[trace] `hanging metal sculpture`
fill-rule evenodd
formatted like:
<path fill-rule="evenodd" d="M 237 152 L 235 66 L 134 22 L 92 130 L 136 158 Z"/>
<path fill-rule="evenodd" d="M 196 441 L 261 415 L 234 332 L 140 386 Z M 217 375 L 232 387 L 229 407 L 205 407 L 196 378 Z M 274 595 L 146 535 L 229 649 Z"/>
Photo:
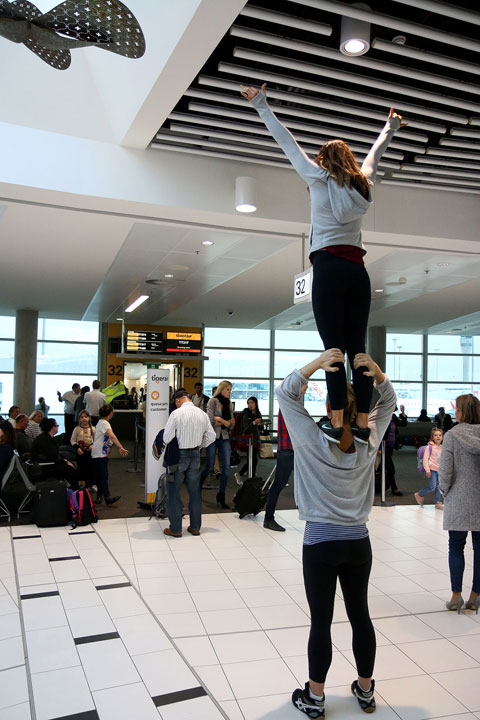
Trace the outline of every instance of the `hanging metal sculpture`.
<path fill-rule="evenodd" d="M 70 49 L 85 47 L 97 47 L 130 58 L 141 58 L 145 51 L 145 38 L 136 18 L 124 4 L 118 0 L 66 0 L 46 13 L 42 13 L 37 7 L 27 0 L 0 0 L 0 36 L 16 43 L 22 43 L 52 67 L 61 70 L 67 69 L 71 62 Z"/>

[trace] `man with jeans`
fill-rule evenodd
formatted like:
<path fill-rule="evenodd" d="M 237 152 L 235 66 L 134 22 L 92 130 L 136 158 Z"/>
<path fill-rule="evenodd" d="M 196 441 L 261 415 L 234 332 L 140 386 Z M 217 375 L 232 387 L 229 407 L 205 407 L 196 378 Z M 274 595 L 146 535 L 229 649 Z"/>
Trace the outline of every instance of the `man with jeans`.
<path fill-rule="evenodd" d="M 179 458 L 177 466 L 167 468 L 167 508 L 170 527 L 164 529 L 164 534 L 173 537 L 182 537 L 182 505 L 180 497 L 181 485 L 185 482 L 189 496 L 189 508 L 190 524 L 186 530 L 197 537 L 200 533 L 202 504 L 200 482 L 200 449 L 211 445 L 216 439 L 215 432 L 206 413 L 194 406 L 185 388 L 181 388 L 173 395 L 176 408 L 170 415 L 165 428 L 163 438 L 165 446 L 176 437 L 179 449 Z"/>
<path fill-rule="evenodd" d="M 274 515 L 279 496 L 284 487 L 287 485 L 294 466 L 294 453 L 292 444 L 281 411 L 278 411 L 277 463 L 274 481 L 268 493 L 265 511 L 264 528 L 276 531 L 285 531 L 285 528 L 275 521 Z M 307 385 L 302 388 L 302 395 L 306 393 Z"/>

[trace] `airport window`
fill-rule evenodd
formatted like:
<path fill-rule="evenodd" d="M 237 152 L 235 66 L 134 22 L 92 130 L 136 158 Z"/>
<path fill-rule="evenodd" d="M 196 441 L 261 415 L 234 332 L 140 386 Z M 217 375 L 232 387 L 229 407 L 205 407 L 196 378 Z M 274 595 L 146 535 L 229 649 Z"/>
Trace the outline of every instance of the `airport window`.
<path fill-rule="evenodd" d="M 16 323 L 15 317 L 5 316 L 0 316 L 0 413 L 6 414 L 9 408 L 13 403 L 13 386 L 14 354 L 15 322 Z"/>
<path fill-rule="evenodd" d="M 270 330 L 243 329 L 233 328 L 211 328 L 207 327 L 205 330 L 205 339 L 204 343 L 206 347 L 229 348 L 250 348 L 269 349 L 270 345 Z"/>
<path fill-rule="evenodd" d="M 258 401 L 260 411 L 265 417 L 269 417 L 269 403 L 270 399 L 269 382 L 268 378 L 259 380 L 253 379 L 241 379 L 221 376 L 221 377 L 205 379 L 204 386 L 204 390 L 205 394 L 211 397 L 212 393 L 212 388 L 219 385 L 220 380 L 227 379 L 232 382 L 232 388 L 231 399 L 236 412 L 241 411 L 247 406 L 247 399 L 252 396 L 256 397 Z"/>
<path fill-rule="evenodd" d="M 284 378 L 295 369 L 300 369 L 318 357 L 319 352 L 282 351 L 275 351 L 275 371 L 274 378 L 280 380 Z M 319 371 L 311 377 L 318 378 L 323 377 L 324 375 L 323 371 Z"/>
<path fill-rule="evenodd" d="M 387 333 L 386 340 L 386 349 L 387 353 L 393 352 L 421 353 L 423 352 L 423 335 L 413 334 L 391 333 Z"/>
<path fill-rule="evenodd" d="M 480 336 L 444 335 L 429 335 L 428 340 L 428 350 L 429 354 L 433 354 L 437 353 L 444 354 L 459 354 L 463 355 L 480 354 Z"/>
<path fill-rule="evenodd" d="M 206 377 L 222 377 L 227 380 L 232 376 L 248 378 L 263 377 L 269 378 L 269 352 L 252 350 L 208 348 L 206 354 L 209 358 L 204 364 L 204 373 Z"/>
<path fill-rule="evenodd" d="M 441 406 L 445 407 L 446 412 L 451 414 L 455 422 L 455 404 L 456 398 L 460 395 L 472 393 L 478 398 L 480 391 L 480 384 L 468 383 L 442 382 L 444 383 L 429 383 L 427 387 L 427 412 L 431 417 L 438 413 L 438 408 Z"/>
<path fill-rule="evenodd" d="M 294 350 L 300 351 L 303 350 L 310 350 L 317 351 L 317 353 L 323 352 L 323 344 L 318 332 L 314 331 L 275 331 L 275 349 Z"/>
<path fill-rule="evenodd" d="M 99 324 L 94 322 L 51 319 L 42 319 L 38 321 L 37 363 L 36 389 L 35 394 L 36 399 L 41 396 L 45 397 L 46 404 L 50 406 L 49 416 L 56 418 L 59 424 L 59 433 L 64 431 L 64 405 L 57 399 L 57 390 L 62 393 L 70 390 L 73 383 L 78 382 L 82 386 L 87 385 L 91 387 L 93 381 L 98 375 L 98 346 Z"/>
<path fill-rule="evenodd" d="M 397 397 L 398 408 L 400 409 L 400 405 L 404 405 L 407 417 L 412 421 L 418 417 L 423 406 L 422 402 L 423 394 L 423 384 L 421 383 L 395 381 L 394 386 Z"/>
<path fill-rule="evenodd" d="M 422 370 L 423 360 L 422 355 L 414 355 L 397 353 L 387 354 L 386 361 L 386 372 L 388 376 L 392 381 L 407 380 L 417 381 L 422 379 Z"/>

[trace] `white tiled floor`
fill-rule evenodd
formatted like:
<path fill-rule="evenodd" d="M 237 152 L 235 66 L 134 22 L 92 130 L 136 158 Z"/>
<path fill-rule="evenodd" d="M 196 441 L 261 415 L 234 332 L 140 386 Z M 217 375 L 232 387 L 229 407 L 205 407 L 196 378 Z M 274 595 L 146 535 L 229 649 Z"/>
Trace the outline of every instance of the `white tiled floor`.
<path fill-rule="evenodd" d="M 290 702 L 291 691 L 307 679 L 308 607 L 304 593 L 301 564 L 302 524 L 294 510 L 277 512 L 277 519 L 288 528 L 284 534 L 264 531 L 261 516 L 240 521 L 236 513 L 204 516 L 201 537 L 166 538 L 162 531 L 167 522 L 137 518 L 100 521 L 93 532 L 84 527 L 72 534 L 63 528 L 41 529 L 31 526 L 0 528 L 0 720 L 28 720 L 32 701 L 39 720 L 52 720 L 80 713 L 88 720 L 155 720 L 216 720 L 222 717 L 232 720 L 292 720 L 301 716 Z M 377 635 L 377 717 L 383 720 L 480 720 L 480 616 L 464 611 L 459 615 L 446 611 L 444 602 L 449 596 L 447 535 L 441 528 L 441 513 L 429 507 L 374 508 L 369 525 L 374 555 L 369 603 Z M 349 720 L 361 716 L 348 688 L 355 675 L 350 629 L 339 590 L 332 629 L 333 657 L 326 687 L 328 719 Z M 21 600 L 28 660 L 25 666 L 12 543 L 21 595 L 45 595 Z M 467 547 L 465 581 L 472 580 L 472 552 Z"/>

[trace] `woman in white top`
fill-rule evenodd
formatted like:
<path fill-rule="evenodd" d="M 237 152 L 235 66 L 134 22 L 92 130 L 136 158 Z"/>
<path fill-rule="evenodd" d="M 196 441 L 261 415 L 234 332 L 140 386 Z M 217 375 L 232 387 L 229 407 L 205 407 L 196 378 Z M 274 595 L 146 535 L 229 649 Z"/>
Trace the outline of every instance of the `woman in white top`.
<path fill-rule="evenodd" d="M 26 435 L 33 440 L 40 435 L 42 431 L 40 427 L 40 423 L 44 416 L 41 410 L 34 410 L 29 417 L 29 422 L 27 427 L 25 430 Z"/>
<path fill-rule="evenodd" d="M 112 497 L 109 490 L 108 481 L 108 459 L 113 443 L 118 447 L 122 457 L 128 457 L 128 452 L 122 445 L 114 433 L 109 422 L 113 416 L 113 407 L 109 403 L 99 409 L 99 420 L 95 428 L 95 435 L 91 453 L 92 456 L 97 487 L 98 486 L 96 504 L 100 504 L 104 498 L 107 505 L 111 505 L 120 499 L 120 496 Z"/>

